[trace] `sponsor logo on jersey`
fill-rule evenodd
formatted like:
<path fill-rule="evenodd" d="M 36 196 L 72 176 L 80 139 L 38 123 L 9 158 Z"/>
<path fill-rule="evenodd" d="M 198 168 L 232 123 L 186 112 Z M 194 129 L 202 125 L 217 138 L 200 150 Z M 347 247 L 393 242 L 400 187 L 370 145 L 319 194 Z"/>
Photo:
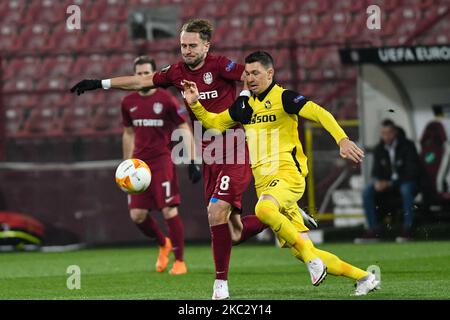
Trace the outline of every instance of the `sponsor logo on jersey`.
<path fill-rule="evenodd" d="M 236 62 L 235 62 L 231 60 L 230 60 L 226 67 L 226 71 L 229 72 L 234 69 L 234 68 L 236 64 Z"/>
<path fill-rule="evenodd" d="M 160 114 L 161 113 L 163 108 L 163 104 L 159 102 L 155 102 L 153 105 L 153 110 L 156 114 Z"/>
<path fill-rule="evenodd" d="M 250 124 L 264 123 L 267 122 L 275 122 L 276 120 L 276 116 L 275 114 L 265 115 L 260 115 L 254 114 L 251 119 L 250 122 Z"/>
<path fill-rule="evenodd" d="M 133 122 L 133 126 L 136 127 L 161 127 L 164 125 L 164 121 L 161 119 L 134 119 Z"/>
<path fill-rule="evenodd" d="M 298 103 L 302 100 L 306 98 L 305 97 L 301 95 L 297 96 L 296 99 L 295 97 L 293 101 L 295 102 L 293 103 Z"/>
<path fill-rule="evenodd" d="M 170 69 L 171 65 L 167 65 L 161 68 L 161 72 L 165 73 L 166 72 Z"/>
<path fill-rule="evenodd" d="M 218 98 L 218 91 L 216 90 L 212 90 L 214 91 L 199 92 L 199 98 L 200 100 L 204 100 Z M 185 97 L 184 93 L 182 90 L 181 93 L 184 99 Z"/>
<path fill-rule="evenodd" d="M 211 72 L 206 72 L 208 73 L 204 73 L 203 78 L 205 84 L 210 85 L 213 81 L 213 77 Z"/>
<path fill-rule="evenodd" d="M 269 110 L 272 106 L 271 102 L 269 101 L 271 100 L 267 100 L 264 105 L 267 110 Z"/>
<path fill-rule="evenodd" d="M 138 106 L 134 106 L 130 108 L 130 112 L 133 112 L 137 110 Z"/>

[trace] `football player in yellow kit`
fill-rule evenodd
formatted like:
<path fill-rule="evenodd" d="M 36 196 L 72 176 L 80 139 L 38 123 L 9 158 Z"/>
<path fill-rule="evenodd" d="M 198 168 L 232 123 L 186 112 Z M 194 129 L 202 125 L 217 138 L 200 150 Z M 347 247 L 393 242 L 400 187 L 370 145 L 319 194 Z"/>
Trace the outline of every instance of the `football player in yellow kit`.
<path fill-rule="evenodd" d="M 255 210 L 258 218 L 275 232 L 282 246 L 291 248 L 292 255 L 306 264 L 311 277 L 312 284 L 316 286 L 320 284 L 328 273 L 338 276 L 343 276 L 356 280 L 356 288 L 355 295 L 364 295 L 371 291 L 379 288 L 380 282 L 373 274 L 346 263 L 333 254 L 315 248 L 307 233 L 308 229 L 305 225 L 297 204 L 305 191 L 305 178 L 308 173 L 307 162 L 298 134 L 298 116 L 318 122 L 331 134 L 340 148 L 340 155 L 357 163 L 362 161 L 364 153 L 354 142 L 350 140 L 331 114 L 323 108 L 294 91 L 284 89 L 274 81 L 273 59 L 266 51 L 256 51 L 245 58 L 245 71 L 246 79 L 244 89 L 232 106 L 219 114 L 208 112 L 198 100 L 199 94 L 195 83 L 183 80 L 185 98 L 197 118 L 202 121 L 204 127 L 223 132 L 239 123 L 243 125 L 247 140 L 258 199 Z"/>

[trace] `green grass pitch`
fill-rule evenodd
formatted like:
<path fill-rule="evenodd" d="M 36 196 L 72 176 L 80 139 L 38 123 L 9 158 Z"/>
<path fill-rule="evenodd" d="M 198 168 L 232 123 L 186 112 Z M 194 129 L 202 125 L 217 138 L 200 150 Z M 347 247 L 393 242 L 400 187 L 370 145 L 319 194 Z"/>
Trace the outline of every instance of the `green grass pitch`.
<path fill-rule="evenodd" d="M 382 274 L 382 289 L 372 293 L 365 297 L 350 297 L 354 289 L 353 280 L 328 275 L 324 283 L 317 287 L 311 285 L 305 266 L 293 258 L 288 250 L 269 245 L 257 245 L 243 244 L 233 248 L 229 276 L 230 295 L 232 299 L 278 300 L 341 299 L 450 299 L 450 242 L 415 242 L 406 244 L 384 243 L 369 245 L 339 244 L 325 244 L 318 247 L 332 252 L 349 262 L 364 268 L 373 264 L 380 266 Z M 158 249 L 154 245 L 147 248 L 92 249 L 61 253 L 0 253 L 0 299 L 159 299 L 166 300 L 189 299 L 210 299 L 212 293 L 213 275 L 213 264 L 210 246 L 187 246 L 185 255 L 189 271 L 188 275 L 176 276 L 156 273 L 154 265 Z M 79 265 L 81 272 L 81 290 L 67 290 L 66 282 L 69 275 L 66 271 L 69 265 Z"/>

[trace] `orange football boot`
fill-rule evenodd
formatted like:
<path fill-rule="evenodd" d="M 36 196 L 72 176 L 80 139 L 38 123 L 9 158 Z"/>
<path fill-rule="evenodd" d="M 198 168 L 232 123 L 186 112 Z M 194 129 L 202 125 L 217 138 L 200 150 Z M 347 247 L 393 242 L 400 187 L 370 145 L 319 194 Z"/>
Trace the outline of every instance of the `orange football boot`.
<path fill-rule="evenodd" d="M 187 273 L 187 269 L 186 265 L 184 261 L 176 260 L 175 261 L 170 271 L 169 270 L 169 274 L 174 275 L 178 275 L 185 274 Z"/>
<path fill-rule="evenodd" d="M 169 255 L 172 249 L 172 245 L 170 240 L 167 236 L 165 239 L 166 241 L 164 246 L 160 246 L 159 249 L 159 253 L 158 258 L 156 264 L 156 271 L 159 272 L 164 272 L 166 269 L 168 265 L 169 261 Z"/>

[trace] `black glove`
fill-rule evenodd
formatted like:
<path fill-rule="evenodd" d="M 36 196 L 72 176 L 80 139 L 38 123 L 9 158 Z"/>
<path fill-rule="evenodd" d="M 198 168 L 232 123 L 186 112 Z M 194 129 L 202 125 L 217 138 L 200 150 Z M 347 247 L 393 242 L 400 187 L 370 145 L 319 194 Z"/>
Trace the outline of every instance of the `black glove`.
<path fill-rule="evenodd" d="M 99 89 L 103 87 L 102 86 L 101 80 L 86 79 L 79 82 L 69 90 L 73 93 L 74 92 L 76 92 L 78 96 L 79 95 L 80 95 L 86 91 L 91 90 Z"/>
<path fill-rule="evenodd" d="M 188 170 L 189 174 L 189 178 L 193 184 L 197 183 L 201 178 L 201 172 L 200 165 L 194 163 L 194 160 L 191 160 L 191 162 L 189 165 Z"/>

